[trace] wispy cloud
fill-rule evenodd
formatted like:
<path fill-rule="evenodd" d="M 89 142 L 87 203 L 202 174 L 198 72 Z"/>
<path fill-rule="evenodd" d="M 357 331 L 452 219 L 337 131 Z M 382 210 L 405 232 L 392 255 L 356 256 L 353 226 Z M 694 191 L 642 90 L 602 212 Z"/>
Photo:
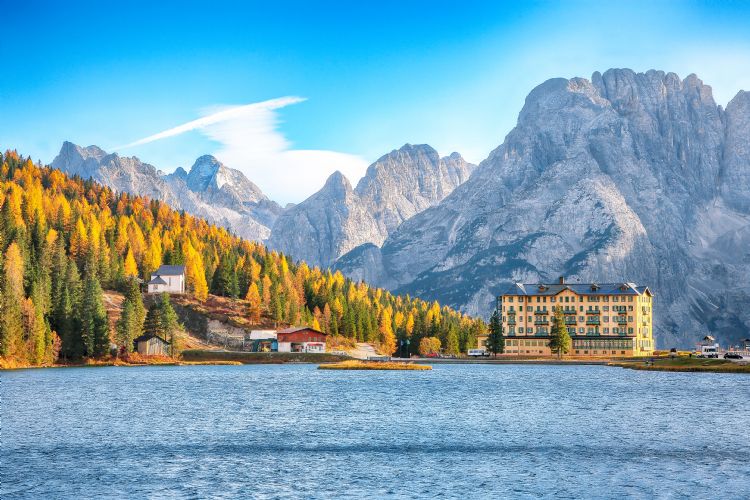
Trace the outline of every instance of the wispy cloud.
<path fill-rule="evenodd" d="M 252 181 L 259 185 L 270 198 L 282 203 L 301 201 L 321 187 L 328 175 L 338 169 L 351 180 L 356 181 L 365 171 L 367 163 L 358 156 L 340 152 L 320 150 L 291 150 L 291 144 L 279 130 L 278 110 L 290 105 L 303 102 L 304 98 L 293 96 L 287 96 L 261 102 L 238 106 L 215 108 L 205 116 L 113 149 L 118 150 L 136 147 L 196 130 L 218 144 L 217 150 L 212 152 L 218 159 L 230 167 L 239 169 Z"/>

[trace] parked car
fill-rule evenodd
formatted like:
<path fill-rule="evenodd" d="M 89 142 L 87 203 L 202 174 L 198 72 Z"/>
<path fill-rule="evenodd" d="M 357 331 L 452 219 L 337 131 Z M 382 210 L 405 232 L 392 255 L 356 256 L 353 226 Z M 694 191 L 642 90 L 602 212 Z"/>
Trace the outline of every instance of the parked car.
<path fill-rule="evenodd" d="M 723 355 L 724 359 L 743 359 L 743 356 L 737 353 L 729 352 L 728 352 Z"/>

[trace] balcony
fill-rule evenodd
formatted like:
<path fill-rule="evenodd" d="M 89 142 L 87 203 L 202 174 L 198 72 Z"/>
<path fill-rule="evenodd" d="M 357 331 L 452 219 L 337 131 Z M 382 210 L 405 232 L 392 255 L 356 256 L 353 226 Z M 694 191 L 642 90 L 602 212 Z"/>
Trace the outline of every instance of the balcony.
<path fill-rule="evenodd" d="M 585 313 L 588 315 L 600 315 L 601 313 L 601 311 L 599 310 L 587 310 Z"/>
<path fill-rule="evenodd" d="M 586 320 L 586 324 L 589 325 L 600 325 L 600 321 L 599 318 L 587 318 Z"/>
<path fill-rule="evenodd" d="M 534 324 L 537 325 L 549 325 L 549 321 L 546 319 L 535 319 Z"/>
<path fill-rule="evenodd" d="M 627 316 L 616 316 L 615 318 L 614 316 L 614 321 L 618 323 L 623 324 L 627 323 Z"/>
<path fill-rule="evenodd" d="M 574 317 L 570 318 L 567 318 L 566 316 L 565 323 L 567 325 L 575 325 L 577 322 L 575 318 Z"/>
<path fill-rule="evenodd" d="M 533 313 L 536 315 L 548 315 L 549 313 L 548 311 L 544 310 L 538 310 Z"/>

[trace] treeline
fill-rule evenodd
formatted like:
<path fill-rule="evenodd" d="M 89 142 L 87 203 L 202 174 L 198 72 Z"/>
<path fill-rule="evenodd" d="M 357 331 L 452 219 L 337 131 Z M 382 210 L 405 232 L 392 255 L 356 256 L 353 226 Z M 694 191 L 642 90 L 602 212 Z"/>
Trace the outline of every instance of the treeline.
<path fill-rule="evenodd" d="M 108 355 L 112 340 L 118 341 L 108 321 L 103 302 L 102 288 L 132 292 L 130 276 L 146 280 L 162 264 L 185 264 L 188 292 L 203 301 L 209 293 L 247 299 L 249 320 L 258 323 L 262 316 L 281 324 L 309 324 L 329 333 L 381 345 L 384 351 L 394 352 L 408 338 L 410 351 L 416 354 L 421 337 L 437 337 L 446 351 L 455 354 L 475 345 L 476 336 L 487 329 L 483 322 L 446 307 L 375 288 L 345 278 L 340 274 L 289 261 L 286 256 L 266 249 L 263 245 L 240 239 L 228 231 L 154 200 L 116 192 L 93 181 L 70 177 L 9 151 L 0 156 L 0 274 L 0 357 L 20 363 L 50 364 L 60 357 L 70 359 Z"/>

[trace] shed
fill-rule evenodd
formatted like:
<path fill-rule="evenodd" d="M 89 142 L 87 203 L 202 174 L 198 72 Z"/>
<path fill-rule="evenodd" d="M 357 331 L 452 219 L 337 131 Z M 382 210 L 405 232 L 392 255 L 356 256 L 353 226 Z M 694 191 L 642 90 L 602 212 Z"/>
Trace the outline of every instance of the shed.
<path fill-rule="evenodd" d="M 155 334 L 144 334 L 134 340 L 134 347 L 135 351 L 142 355 L 169 355 L 169 350 L 170 342 L 162 338 Z"/>

